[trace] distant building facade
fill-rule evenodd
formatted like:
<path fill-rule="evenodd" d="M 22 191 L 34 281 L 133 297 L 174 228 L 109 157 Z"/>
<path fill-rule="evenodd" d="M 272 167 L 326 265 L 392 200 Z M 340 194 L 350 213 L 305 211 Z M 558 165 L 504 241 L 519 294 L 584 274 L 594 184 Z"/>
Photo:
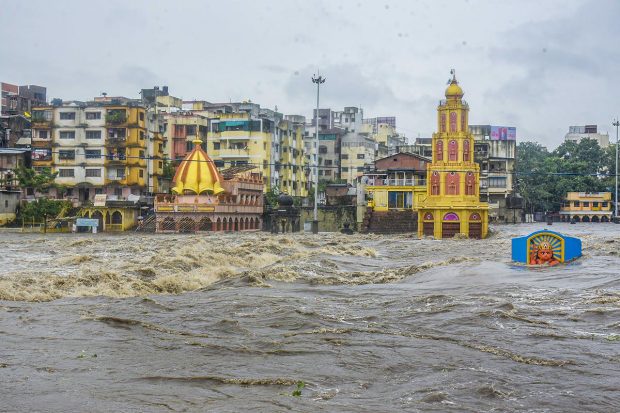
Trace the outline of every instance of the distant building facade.
<path fill-rule="evenodd" d="M 521 213 L 513 213 L 511 208 L 518 205 L 512 200 L 516 196 L 515 190 L 516 142 L 516 127 L 504 127 L 489 125 L 470 125 L 469 129 L 474 138 L 474 160 L 480 167 L 480 193 L 481 201 L 489 203 L 489 218 L 493 221 L 506 221 Z"/>
<path fill-rule="evenodd" d="M 601 148 L 607 148 L 609 145 L 609 133 L 599 133 L 597 125 L 585 125 L 583 126 L 570 126 L 569 131 L 565 136 L 565 141 L 568 142 L 577 142 L 577 143 L 583 139 L 591 139 L 596 140 Z"/>
<path fill-rule="evenodd" d="M 157 127 L 150 128 L 146 107 L 138 101 L 124 98 L 111 98 L 103 97 L 91 102 L 64 102 L 59 106 L 34 107 L 32 113 L 32 156 L 34 169 L 48 168 L 57 173 L 56 183 L 66 187 L 66 194 L 55 193 L 57 197 L 64 197 L 80 204 L 93 201 L 96 195 L 106 194 L 112 200 L 125 200 L 132 196 L 137 197 L 161 190 L 161 177 L 163 173 L 163 140 Z"/>
<path fill-rule="evenodd" d="M 611 222 L 613 213 L 612 208 L 612 199 L 611 192 L 595 192 L 591 193 L 585 192 L 568 192 L 566 197 L 562 205 L 560 212 L 561 221 L 567 222 L 571 221 L 582 222 Z"/>

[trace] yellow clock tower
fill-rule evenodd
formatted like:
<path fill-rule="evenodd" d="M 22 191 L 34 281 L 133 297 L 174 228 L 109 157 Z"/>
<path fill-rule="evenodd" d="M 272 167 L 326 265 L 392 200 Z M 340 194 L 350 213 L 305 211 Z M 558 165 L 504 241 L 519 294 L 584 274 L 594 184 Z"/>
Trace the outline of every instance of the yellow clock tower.
<path fill-rule="evenodd" d="M 485 238 L 488 231 L 488 204 L 479 201 L 479 165 L 474 162 L 474 141 L 468 127 L 468 104 L 462 99 L 463 91 L 458 84 L 453 69 L 451 81 L 445 92 L 446 99 L 440 101 L 437 111 L 438 115 L 437 131 L 432 138 L 432 162 L 427 168 L 427 190 L 426 197 L 422 199 L 418 211 L 418 235 L 434 236 L 436 239 L 453 237 L 457 234 L 464 234 L 471 238 Z"/>

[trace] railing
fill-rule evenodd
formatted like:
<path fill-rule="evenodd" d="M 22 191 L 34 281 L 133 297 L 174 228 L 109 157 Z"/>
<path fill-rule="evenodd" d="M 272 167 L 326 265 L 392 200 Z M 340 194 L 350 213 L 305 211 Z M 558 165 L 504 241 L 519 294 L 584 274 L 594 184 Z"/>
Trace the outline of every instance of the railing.
<path fill-rule="evenodd" d="M 368 186 L 418 186 L 427 184 L 425 179 L 419 179 L 411 178 L 405 179 L 387 178 L 385 179 L 377 178 L 375 179 L 369 179 L 367 183 Z"/>
<path fill-rule="evenodd" d="M 249 149 L 245 148 L 221 148 L 219 154 L 220 157 L 249 157 Z"/>

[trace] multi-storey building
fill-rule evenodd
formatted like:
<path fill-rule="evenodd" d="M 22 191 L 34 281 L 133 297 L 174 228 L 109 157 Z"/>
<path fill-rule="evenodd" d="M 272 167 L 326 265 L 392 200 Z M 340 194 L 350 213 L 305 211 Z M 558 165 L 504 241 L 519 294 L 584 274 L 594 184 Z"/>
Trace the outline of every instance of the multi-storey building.
<path fill-rule="evenodd" d="M 370 167 L 376 159 L 377 145 L 376 141 L 367 133 L 349 132 L 344 135 L 341 140 L 340 165 L 340 178 L 350 184 L 355 185 L 357 178 L 363 175 L 364 171 Z"/>
<path fill-rule="evenodd" d="M 613 214 L 612 207 L 612 201 L 611 192 L 595 192 L 591 193 L 585 192 L 568 192 L 561 208 L 560 214 L 561 220 L 566 222 L 570 221 L 581 222 L 611 222 Z"/>
<path fill-rule="evenodd" d="M 5 115 L 19 115 L 30 111 L 32 107 L 45 104 L 46 100 L 46 88 L 44 87 L 32 85 L 20 86 L 2 82 L 0 82 L 0 91 L 1 95 L 0 100 L 0 114 Z"/>
<path fill-rule="evenodd" d="M 148 127 L 147 110 L 141 103 L 129 99 L 104 97 L 92 102 L 65 102 L 60 106 L 49 106 L 34 108 L 32 113 L 33 131 L 33 168 L 47 167 L 58 173 L 56 183 L 66 187 L 66 197 L 80 203 L 93 201 L 96 194 L 106 194 L 108 198 L 122 200 L 160 190 L 163 167 L 163 139 L 161 135 L 161 126 Z"/>
<path fill-rule="evenodd" d="M 308 179 L 309 171 L 306 167 L 305 147 L 303 138 L 305 125 L 305 117 L 298 115 L 287 115 L 284 120 L 280 123 L 279 127 L 282 131 L 280 185 L 280 192 L 285 192 L 293 196 L 300 197 L 304 197 L 308 196 Z"/>
<path fill-rule="evenodd" d="M 601 148 L 607 148 L 609 145 L 609 133 L 599 133 L 597 125 L 586 125 L 584 126 L 570 126 L 569 131 L 565 136 L 565 142 L 578 142 L 584 139 L 591 139 L 596 140 Z"/>
<path fill-rule="evenodd" d="M 346 132 L 342 129 L 336 128 L 321 130 L 319 132 L 318 164 L 315 159 L 316 155 L 315 145 L 316 141 L 316 136 L 313 127 L 306 129 L 304 140 L 308 164 L 311 168 L 311 181 L 314 182 L 315 171 L 313 166 L 318 165 L 318 175 L 319 181 L 339 181 L 341 178 L 341 141 Z"/>
<path fill-rule="evenodd" d="M 346 130 L 344 131 L 354 133 L 361 131 L 363 123 L 363 111 L 361 108 L 353 107 L 345 107 L 343 111 L 332 111 L 332 127 L 340 128 Z"/>
<path fill-rule="evenodd" d="M 504 127 L 488 125 L 470 125 L 469 129 L 474 138 L 474 159 L 480 167 L 480 192 L 481 200 L 489 203 L 489 219 L 503 221 L 513 216 L 513 213 L 509 213 L 508 209 L 517 203 L 511 201 L 515 198 L 514 183 L 514 176 L 516 161 L 516 129 L 512 127 Z"/>
<path fill-rule="evenodd" d="M 378 117 L 363 119 L 363 123 L 370 125 L 374 134 L 378 133 L 379 125 L 384 124 L 389 126 L 395 130 L 396 128 L 396 117 L 392 116 L 385 117 Z"/>
<path fill-rule="evenodd" d="M 207 142 L 207 135 L 209 124 L 208 118 L 202 115 L 189 111 L 182 110 L 173 112 L 163 114 L 165 120 L 166 126 L 165 130 L 166 140 L 168 142 L 166 154 L 170 160 L 180 161 L 191 151 L 193 146 L 192 141 L 198 139 L 203 142 Z M 202 143 L 203 147 L 206 147 L 207 143 Z"/>
<path fill-rule="evenodd" d="M 268 109 L 262 108 L 257 104 L 249 102 L 218 104 L 197 101 L 191 103 L 192 113 L 208 117 L 207 151 L 218 168 L 228 168 L 237 166 L 254 165 L 263 177 L 265 191 L 287 192 L 292 195 L 302 197 L 307 195 L 307 173 L 303 142 L 305 118 L 297 116 L 284 117 L 281 113 Z"/>

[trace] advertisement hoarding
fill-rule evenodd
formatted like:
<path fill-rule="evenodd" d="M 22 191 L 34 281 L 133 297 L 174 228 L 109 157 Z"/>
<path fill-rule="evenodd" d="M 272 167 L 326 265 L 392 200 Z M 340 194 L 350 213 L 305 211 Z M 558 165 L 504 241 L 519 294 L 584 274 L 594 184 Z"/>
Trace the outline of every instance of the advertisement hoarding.
<path fill-rule="evenodd" d="M 491 126 L 491 135 L 490 140 L 516 140 L 516 127 L 495 126 Z"/>

